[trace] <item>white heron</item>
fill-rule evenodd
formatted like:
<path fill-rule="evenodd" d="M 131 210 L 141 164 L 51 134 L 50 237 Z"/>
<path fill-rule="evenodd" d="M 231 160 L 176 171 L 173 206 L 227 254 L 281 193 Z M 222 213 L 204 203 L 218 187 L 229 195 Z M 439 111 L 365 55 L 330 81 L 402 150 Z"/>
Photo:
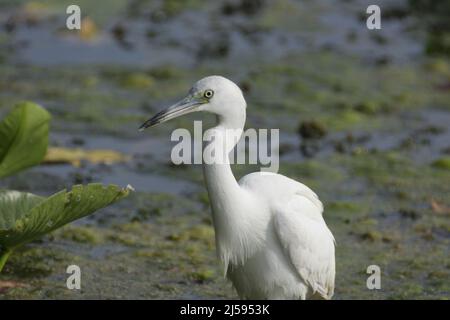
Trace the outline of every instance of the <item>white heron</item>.
<path fill-rule="evenodd" d="M 257 172 L 246 175 L 238 183 L 233 175 L 228 159 L 223 163 L 203 164 L 203 172 L 211 205 L 216 242 L 217 252 L 224 266 L 225 275 L 230 279 L 241 298 L 246 299 L 330 299 L 334 293 L 335 265 L 334 238 L 322 216 L 323 206 L 316 194 L 307 186 L 280 174 Z M 223 148 L 227 155 L 236 145 L 236 138 L 230 139 L 228 130 L 243 130 L 246 118 L 246 102 L 240 89 L 235 83 L 221 76 L 209 76 L 198 81 L 189 92 L 187 97 L 157 114 L 142 125 L 141 130 L 191 112 L 202 111 L 216 114 L 217 124 L 212 130 L 219 139 L 211 139 L 210 144 L 218 143 L 217 148 Z"/>

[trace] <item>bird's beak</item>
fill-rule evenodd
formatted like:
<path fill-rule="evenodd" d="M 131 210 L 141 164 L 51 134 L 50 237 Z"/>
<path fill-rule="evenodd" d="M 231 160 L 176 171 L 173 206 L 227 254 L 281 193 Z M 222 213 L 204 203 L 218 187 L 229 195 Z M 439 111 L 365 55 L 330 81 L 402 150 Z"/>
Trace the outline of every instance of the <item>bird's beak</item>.
<path fill-rule="evenodd" d="M 204 97 L 197 97 L 190 95 L 189 96 L 169 107 L 161 111 L 145 122 L 140 126 L 139 131 L 142 131 L 147 128 L 180 116 L 194 111 L 201 105 L 207 102 Z"/>

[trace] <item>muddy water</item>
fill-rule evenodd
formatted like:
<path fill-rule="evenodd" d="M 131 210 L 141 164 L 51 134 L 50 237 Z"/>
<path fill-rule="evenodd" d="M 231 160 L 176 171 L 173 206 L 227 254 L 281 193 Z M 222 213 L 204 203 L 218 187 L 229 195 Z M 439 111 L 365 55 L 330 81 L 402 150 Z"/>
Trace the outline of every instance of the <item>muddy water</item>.
<path fill-rule="evenodd" d="M 363 17 L 367 4 L 363 1 L 276 1 L 257 6 L 227 5 L 221 2 L 194 1 L 167 1 L 113 2 L 107 9 L 90 1 L 81 4 L 84 14 L 89 15 L 97 27 L 90 35 L 78 36 L 63 30 L 65 3 L 51 0 L 40 6 L 26 1 L 12 1 L 1 5 L 0 23 L 6 26 L 0 33 L 0 113 L 4 114 L 17 100 L 36 100 L 53 114 L 51 145 L 70 148 L 111 149 L 130 156 L 129 161 L 109 165 L 82 163 L 78 168 L 68 164 L 45 164 L 0 181 L 0 186 L 47 195 L 77 183 L 100 182 L 135 186 L 136 192 L 127 199 L 20 249 L 7 264 L 0 280 L 17 282 L 17 287 L 0 291 L 1 298 L 124 298 L 128 299 L 175 298 L 238 298 L 223 276 L 216 255 L 208 201 L 199 166 L 174 166 L 170 164 L 170 132 L 177 127 L 191 128 L 196 114 L 140 134 L 136 129 L 150 115 L 183 95 L 194 80 L 209 74 L 222 74 L 236 80 L 244 90 L 249 104 L 247 127 L 280 129 L 281 172 L 314 188 L 325 205 L 325 217 L 337 241 L 336 299 L 449 298 L 450 172 L 450 63 L 446 55 L 430 56 L 425 55 L 426 38 L 420 22 L 404 1 L 379 1 L 388 17 L 383 20 L 383 29 L 376 33 L 366 30 Z M 77 263 L 83 270 L 82 291 L 76 292 L 65 289 L 65 267 Z M 380 265 L 382 272 L 382 290 L 371 291 L 366 288 L 366 267 L 373 264 Z M 234 166 L 234 173 L 239 177 L 259 166 Z M 323 127 L 320 138 L 308 131 Z"/>

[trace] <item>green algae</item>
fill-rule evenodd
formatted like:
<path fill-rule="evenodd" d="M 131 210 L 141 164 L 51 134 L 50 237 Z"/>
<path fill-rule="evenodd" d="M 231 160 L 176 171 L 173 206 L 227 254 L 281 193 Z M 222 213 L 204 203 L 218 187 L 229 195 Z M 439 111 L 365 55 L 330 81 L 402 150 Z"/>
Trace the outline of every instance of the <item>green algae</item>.
<path fill-rule="evenodd" d="M 133 73 L 128 75 L 121 81 L 121 85 L 126 88 L 137 89 L 143 89 L 150 88 L 153 84 L 154 86 L 154 79 L 144 73 Z"/>
<path fill-rule="evenodd" d="M 432 165 L 434 167 L 439 169 L 450 170 L 450 157 L 445 157 L 438 159 L 433 162 Z"/>
<path fill-rule="evenodd" d="M 298 180 L 313 188 L 325 204 L 325 217 L 336 238 L 337 270 L 336 298 L 380 299 L 429 298 L 444 296 L 449 283 L 438 274 L 448 272 L 448 265 L 443 271 L 437 265 L 445 265 L 445 246 L 449 242 L 439 234 L 448 234 L 448 217 L 437 217 L 429 209 L 419 209 L 419 219 L 411 221 L 398 213 L 403 208 L 427 208 L 431 195 L 445 203 L 449 176 L 442 168 L 414 163 L 401 151 L 372 153 L 337 154 L 292 163 L 282 162 L 280 172 Z M 114 213 L 112 221 L 104 226 L 70 227 L 46 241 L 46 253 L 31 255 L 35 248 L 27 247 L 14 258 L 4 277 L 15 280 L 39 278 L 30 283 L 30 287 L 10 289 L 5 294 L 5 298 L 109 298 L 132 297 L 138 298 L 219 297 L 236 298 L 235 294 L 221 277 L 222 269 L 215 255 L 213 230 L 210 224 L 209 200 L 204 189 L 191 197 L 158 194 L 138 195 L 126 204 L 133 209 Z M 320 97 L 303 93 L 316 89 L 305 86 L 300 94 L 305 101 L 298 103 L 296 98 L 282 98 L 281 111 L 294 114 L 308 111 L 308 117 L 321 122 L 330 133 L 342 130 L 350 130 L 374 121 L 371 116 L 384 118 L 377 101 L 373 110 L 358 110 L 356 99 L 340 105 L 345 98 L 338 98 L 335 107 L 327 112 L 318 104 L 325 103 L 328 109 L 334 105 L 332 94 Z M 107 121 L 115 127 L 121 118 L 113 116 L 117 105 L 109 105 L 116 96 L 103 100 L 102 95 L 90 91 L 90 85 L 84 93 L 67 93 L 67 101 L 86 101 L 86 107 L 58 115 L 59 120 L 77 121 L 86 125 L 107 128 L 103 121 L 104 111 L 91 112 L 87 106 L 91 100 L 98 110 L 111 110 Z M 171 79 L 168 75 L 167 83 L 155 82 L 149 91 L 132 88 L 123 88 L 137 93 L 136 104 L 150 98 L 150 92 L 168 90 L 168 96 L 175 98 L 184 92 L 188 79 L 179 78 L 171 85 Z M 65 268 L 74 261 L 82 265 L 88 281 L 81 294 L 62 289 Z M 140 169 L 141 173 L 154 170 L 199 184 L 203 183 L 200 168 L 188 166 L 175 170 L 173 166 L 162 167 L 157 163 L 154 167 Z M 365 289 L 365 270 L 369 264 L 379 264 L 383 271 L 383 289 L 380 293 Z M 266 79 L 260 79 L 261 86 L 254 84 L 249 100 L 249 116 L 266 113 L 273 108 L 254 103 L 259 91 L 272 90 L 264 84 Z M 59 90 L 43 90 L 46 99 L 65 99 L 64 91 Z M 304 83 L 308 81 L 302 70 L 288 72 L 280 67 L 283 76 L 300 77 Z M 437 248 L 433 251 L 427 251 L 427 256 L 413 264 L 414 258 L 425 250 L 431 241 Z M 255 167 L 233 166 L 238 177 L 255 170 Z M 93 89 L 105 82 L 105 75 L 100 72 L 95 77 L 99 83 L 92 85 Z M 16 90 L 33 90 L 36 96 L 40 90 L 31 89 L 26 84 L 12 87 Z M 63 256 L 56 245 L 62 242 L 70 253 Z M 357 84 L 344 83 L 338 91 L 345 92 Z M 383 126 L 380 120 L 369 130 L 381 130 Z M 293 121 L 291 126 L 285 125 L 294 133 L 299 121 Z M 130 125 L 141 122 L 131 117 L 124 121 Z M 282 124 L 273 116 L 269 127 Z M 130 288 L 128 294 L 120 291 L 121 285 Z M 162 128 L 158 133 L 164 137 L 169 129 Z M 106 254 L 97 255 L 95 248 L 105 250 Z M 107 86 L 121 85 L 108 79 Z M 413 284 L 407 284 L 412 279 L 422 279 Z M 405 105 L 414 97 L 405 97 Z M 291 87 L 290 94 L 295 95 L 295 90 Z M 154 93 L 158 97 L 164 97 L 162 93 Z M 191 122 L 187 120 L 172 125 Z M 100 273 L 97 279 L 91 275 Z M 79 79 L 85 78 L 80 71 Z"/>
<path fill-rule="evenodd" d="M 60 236 L 62 239 L 71 241 L 79 243 L 91 244 L 93 245 L 101 243 L 103 240 L 101 235 L 94 228 L 90 227 L 79 226 L 75 227 L 71 225 L 70 227 L 66 227 L 64 231 L 60 232 Z"/>
<path fill-rule="evenodd" d="M 138 138 L 137 127 L 158 109 L 184 96 L 190 84 L 204 75 L 216 73 L 225 75 L 240 83 L 248 102 L 248 127 L 280 128 L 282 133 L 296 134 L 301 121 L 319 122 L 327 133 L 323 140 L 360 130 L 369 134 L 384 133 L 395 128 L 402 132 L 408 122 L 404 115 L 413 115 L 421 123 L 420 111 L 450 110 L 449 92 L 444 88 L 449 78 L 449 63 L 447 58 L 425 58 L 418 63 L 372 65 L 361 58 L 324 51 L 300 53 L 278 59 L 261 60 L 256 58 L 245 66 L 197 65 L 195 69 L 164 66 L 141 68 L 122 66 L 60 66 L 56 68 L 0 63 L 0 112 L 23 96 L 42 102 L 55 116 L 54 133 L 66 132 L 97 134 Z M 209 200 L 204 188 L 201 170 L 198 166 L 172 166 L 152 158 L 160 150 L 145 150 L 146 158 L 132 161 L 138 174 L 156 173 L 193 182 L 200 187 L 189 194 L 141 193 L 132 196 L 122 206 L 106 209 L 100 217 L 61 230 L 42 240 L 39 246 L 30 245 L 23 248 L 10 261 L 0 279 L 28 283 L 25 287 L 10 288 L 1 296 L 6 299 L 66 299 L 97 298 L 101 299 L 236 298 L 236 294 L 222 277 L 223 270 L 215 255 L 214 233 L 211 223 Z M 336 239 L 336 299 L 447 299 L 450 293 L 448 252 L 450 225 L 448 215 L 432 209 L 431 198 L 448 208 L 449 180 L 447 155 L 434 151 L 431 158 L 416 162 L 406 148 L 370 151 L 362 144 L 354 152 L 330 153 L 305 160 L 296 155 L 294 161 L 281 161 L 280 172 L 312 187 L 325 205 L 324 216 Z M 268 30 L 279 25 L 285 30 L 295 30 L 301 20 L 312 31 L 318 28 L 316 13 L 294 11 L 288 0 L 269 6 L 255 15 L 257 30 Z M 59 188 L 71 179 L 28 172 L 7 183 L 20 189 L 37 188 L 46 193 Z M 186 10 L 201 10 L 204 1 L 170 1 L 154 5 L 170 19 Z M 84 275 L 81 293 L 65 289 L 66 269 L 69 264 L 79 264 Z M 148 134 L 167 143 L 172 129 L 179 127 L 193 128 L 190 116 L 156 128 Z M 367 267 L 372 264 L 380 265 L 382 272 L 382 291 L 366 289 Z M 102 27 L 102 15 L 91 1 L 83 1 L 90 15 Z M 258 170 L 259 166 L 232 166 L 237 177 Z M 153 4 L 143 1 L 137 14 L 144 14 Z M 298 148 L 294 143 L 287 153 L 295 153 Z M 121 5 L 115 2 L 111 10 L 118 10 Z M 284 12 L 292 13 L 287 20 Z"/>

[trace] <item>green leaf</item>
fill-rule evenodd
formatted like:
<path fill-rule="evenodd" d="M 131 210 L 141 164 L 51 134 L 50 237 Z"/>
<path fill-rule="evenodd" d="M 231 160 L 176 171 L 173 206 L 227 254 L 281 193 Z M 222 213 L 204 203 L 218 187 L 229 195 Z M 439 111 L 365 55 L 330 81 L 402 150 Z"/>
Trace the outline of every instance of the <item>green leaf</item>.
<path fill-rule="evenodd" d="M 70 192 L 64 190 L 53 195 L 48 198 L 42 198 L 31 194 L 14 191 L 0 191 L 0 262 L 1 260 L 1 251 L 8 254 L 17 247 L 42 236 L 73 221 L 88 215 L 123 198 L 129 194 L 129 188 L 122 189 L 114 185 L 105 186 L 101 184 L 90 184 L 85 186 L 79 185 L 74 186 Z"/>
<path fill-rule="evenodd" d="M 44 199 L 38 196 L 28 193 L 21 192 L 8 190 L 0 190 L 0 230 L 7 230 L 13 228 L 16 222 L 22 218 L 27 213 L 36 205 Z"/>
<path fill-rule="evenodd" d="M 24 102 L 15 106 L 13 110 L 0 123 L 0 178 L 10 175 L 28 167 L 39 164 L 45 156 L 48 143 L 49 124 L 51 116 L 45 109 L 31 102 Z"/>

